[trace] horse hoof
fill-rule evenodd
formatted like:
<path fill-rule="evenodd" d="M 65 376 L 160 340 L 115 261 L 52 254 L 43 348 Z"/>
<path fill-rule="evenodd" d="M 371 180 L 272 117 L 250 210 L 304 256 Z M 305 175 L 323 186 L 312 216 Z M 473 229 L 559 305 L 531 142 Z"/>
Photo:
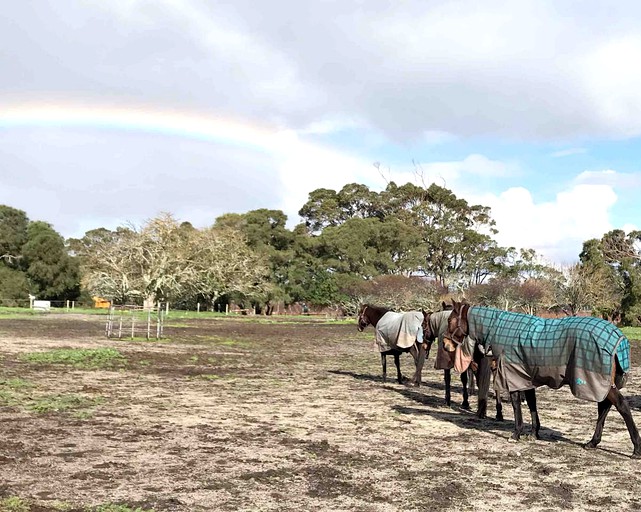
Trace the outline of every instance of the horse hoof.
<path fill-rule="evenodd" d="M 597 444 L 592 441 L 585 443 L 583 446 L 584 449 L 589 450 L 595 449 L 597 448 Z"/>
<path fill-rule="evenodd" d="M 520 440 L 520 434 L 516 433 L 513 433 L 510 437 L 510 439 L 509 440 L 513 442 L 519 442 Z"/>
<path fill-rule="evenodd" d="M 498 421 L 504 421 L 504 418 L 502 414 L 497 414 L 495 418 L 497 422 Z"/>
<path fill-rule="evenodd" d="M 634 452 L 631 457 L 633 459 L 641 459 L 641 452 Z"/>
<path fill-rule="evenodd" d="M 468 402 L 463 402 L 461 406 L 462 409 L 469 410 L 470 408 L 470 406 Z"/>

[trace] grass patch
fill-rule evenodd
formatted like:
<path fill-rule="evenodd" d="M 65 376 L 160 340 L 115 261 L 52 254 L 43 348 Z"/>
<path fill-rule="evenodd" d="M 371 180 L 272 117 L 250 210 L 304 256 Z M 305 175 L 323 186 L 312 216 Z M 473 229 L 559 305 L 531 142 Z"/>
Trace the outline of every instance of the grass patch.
<path fill-rule="evenodd" d="M 0 512 L 30 512 L 31 508 L 29 504 L 24 500 L 20 498 L 15 496 L 11 496 L 6 498 L 0 499 Z"/>
<path fill-rule="evenodd" d="M 122 367 L 126 361 L 125 357 L 117 350 L 112 348 L 101 348 L 99 349 L 57 349 L 49 351 L 28 353 L 20 357 L 21 359 L 36 364 L 53 364 L 70 365 L 75 367 L 92 369 Z"/>
<path fill-rule="evenodd" d="M 633 340 L 641 341 L 641 327 L 622 327 L 621 329 L 622 331 L 628 339 Z"/>
<path fill-rule="evenodd" d="M 0 380 L 0 389 L 18 390 L 22 390 L 34 387 L 34 384 L 26 380 L 19 378 L 11 378 L 13 379 Z"/>
<path fill-rule="evenodd" d="M 91 398 L 75 394 L 59 394 L 57 395 L 47 395 L 40 397 L 30 399 L 29 403 L 25 404 L 25 408 L 30 411 L 41 414 L 56 412 L 65 412 L 78 411 L 77 417 L 82 418 L 88 418 L 92 413 L 90 409 L 104 402 L 101 397 Z"/>
<path fill-rule="evenodd" d="M 126 505 L 114 504 L 103 504 L 105 505 L 100 505 L 91 510 L 94 512 L 154 512 L 153 509 L 145 509 L 138 507 L 133 508 Z"/>

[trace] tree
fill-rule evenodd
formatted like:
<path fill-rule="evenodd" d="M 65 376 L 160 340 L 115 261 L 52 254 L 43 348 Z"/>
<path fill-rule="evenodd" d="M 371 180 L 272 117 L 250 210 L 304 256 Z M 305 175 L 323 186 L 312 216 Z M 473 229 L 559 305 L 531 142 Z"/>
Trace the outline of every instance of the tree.
<path fill-rule="evenodd" d="M 24 272 L 10 268 L 0 264 L 0 296 L 3 300 L 1 305 L 6 306 L 24 306 L 28 304 L 29 296 L 29 284 Z"/>
<path fill-rule="evenodd" d="M 0 205 L 0 265 L 4 264 L 12 268 L 18 268 L 23 246 L 27 241 L 27 229 L 29 224 L 29 220 L 25 212 L 5 205 Z"/>
<path fill-rule="evenodd" d="M 191 263 L 194 273 L 193 289 L 199 294 L 208 299 L 213 304 L 219 297 L 233 293 L 239 294 L 250 297 L 264 293 L 267 289 L 269 270 L 265 258 L 248 246 L 245 236 L 238 230 L 231 228 L 219 228 L 215 226 L 203 230 L 192 240 L 191 249 L 193 253 Z"/>
<path fill-rule="evenodd" d="M 75 299 L 80 294 L 80 280 L 78 264 L 67 252 L 63 238 L 47 223 L 39 221 L 29 223 L 27 230 L 27 240 L 22 249 L 22 265 L 25 271 L 31 293 L 41 298 L 54 300 Z"/>
<path fill-rule="evenodd" d="M 595 300 L 597 311 L 604 316 L 612 318 L 620 314 L 624 323 L 632 325 L 641 325 L 641 256 L 639 252 L 638 245 L 641 238 L 641 232 L 634 231 L 626 235 L 623 230 L 612 230 L 604 235 L 600 240 L 592 239 L 584 242 L 580 258 L 581 264 L 592 278 L 593 282 L 597 280 L 602 283 L 602 287 L 593 292 L 599 294 Z"/>

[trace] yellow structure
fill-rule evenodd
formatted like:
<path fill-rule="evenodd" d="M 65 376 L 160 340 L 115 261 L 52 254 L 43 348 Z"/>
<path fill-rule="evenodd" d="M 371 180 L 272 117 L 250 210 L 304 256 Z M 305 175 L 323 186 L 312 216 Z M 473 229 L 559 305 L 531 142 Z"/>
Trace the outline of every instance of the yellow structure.
<path fill-rule="evenodd" d="M 111 305 L 110 301 L 100 297 L 93 297 L 94 304 L 94 308 L 108 309 Z"/>

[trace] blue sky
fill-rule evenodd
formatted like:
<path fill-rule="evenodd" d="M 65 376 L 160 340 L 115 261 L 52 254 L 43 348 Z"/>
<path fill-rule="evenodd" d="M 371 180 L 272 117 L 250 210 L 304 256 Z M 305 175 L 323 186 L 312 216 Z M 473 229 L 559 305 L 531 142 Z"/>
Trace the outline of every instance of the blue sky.
<path fill-rule="evenodd" d="M 80 236 L 89 229 L 141 223 L 165 210 L 200 227 L 211 224 L 219 214 L 266 207 L 284 210 L 293 226 L 310 191 L 320 187 L 338 189 L 350 182 L 364 183 L 378 191 L 389 181 L 443 184 L 472 203 L 491 206 L 501 245 L 534 248 L 550 262 L 561 265 L 576 261 L 582 242 L 616 228 L 629 230 L 641 227 L 639 159 L 641 126 L 641 4 L 633 2 L 484 1 L 358 1 L 330 2 L 279 0 L 262 4 L 247 0 L 228 2 L 194 0 L 46 1 L 11 2 L 0 21 L 0 204 L 24 209 L 32 220 L 49 220 L 63 236 Z"/>

